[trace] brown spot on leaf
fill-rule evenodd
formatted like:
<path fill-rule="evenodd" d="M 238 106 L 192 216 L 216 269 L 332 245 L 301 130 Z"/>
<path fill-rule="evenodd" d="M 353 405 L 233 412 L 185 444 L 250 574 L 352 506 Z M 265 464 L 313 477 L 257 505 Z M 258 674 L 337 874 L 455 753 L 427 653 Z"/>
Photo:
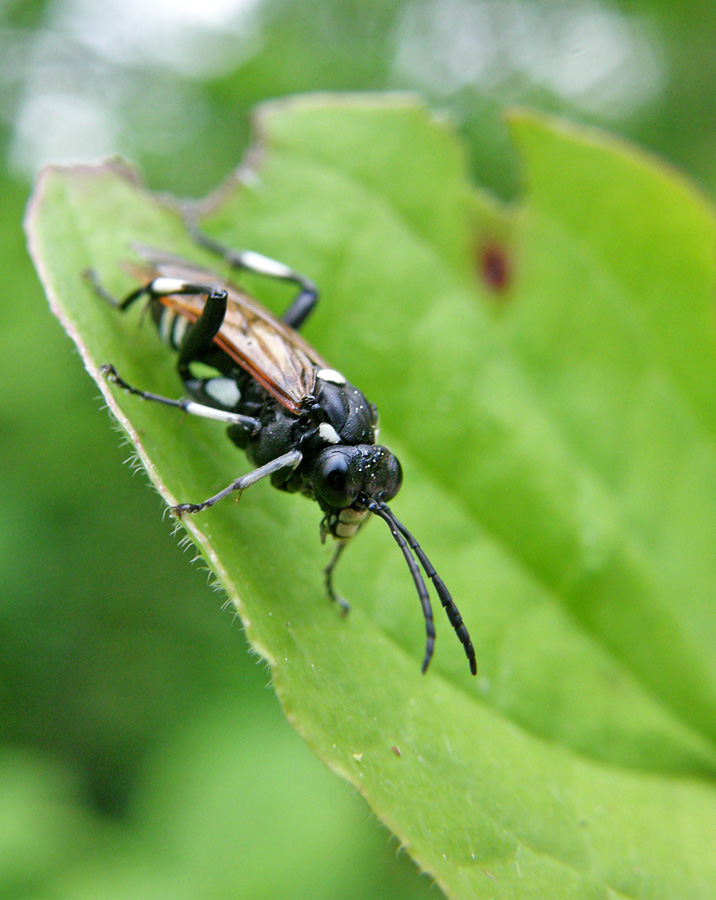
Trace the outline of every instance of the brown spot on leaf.
<path fill-rule="evenodd" d="M 482 245 L 478 251 L 478 262 L 480 275 L 488 288 L 497 293 L 503 293 L 510 285 L 512 271 L 510 259 L 504 246 L 496 242 L 489 242 Z"/>

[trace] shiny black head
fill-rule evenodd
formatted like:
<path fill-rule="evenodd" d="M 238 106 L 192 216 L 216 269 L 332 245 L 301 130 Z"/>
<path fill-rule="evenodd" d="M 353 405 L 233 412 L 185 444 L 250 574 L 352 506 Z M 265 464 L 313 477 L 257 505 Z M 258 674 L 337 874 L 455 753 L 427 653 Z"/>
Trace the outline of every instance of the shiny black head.
<path fill-rule="evenodd" d="M 400 464 L 392 452 L 383 446 L 363 444 L 355 446 L 341 445 L 329 446 L 318 454 L 311 469 L 310 481 L 318 503 L 330 519 L 338 517 L 330 515 L 349 508 L 364 512 L 370 501 L 388 501 L 396 495 L 402 483 L 402 472 Z M 332 531 L 335 536 L 348 536 L 336 534 Z"/>
<path fill-rule="evenodd" d="M 450 593 L 416 540 L 391 511 L 387 504 L 397 493 L 402 483 L 402 471 L 398 460 L 387 448 L 377 445 L 335 445 L 320 451 L 309 474 L 314 494 L 325 514 L 321 532 L 343 540 L 353 536 L 370 511 L 386 523 L 394 539 L 401 549 L 414 581 L 422 607 L 426 625 L 426 647 L 422 670 L 426 671 L 433 653 L 435 633 L 431 606 L 425 582 L 420 571 L 420 565 L 434 586 L 451 623 L 466 652 L 472 674 L 476 673 L 475 653 L 469 635 Z M 330 594 L 330 575 L 331 565 L 327 571 Z"/>

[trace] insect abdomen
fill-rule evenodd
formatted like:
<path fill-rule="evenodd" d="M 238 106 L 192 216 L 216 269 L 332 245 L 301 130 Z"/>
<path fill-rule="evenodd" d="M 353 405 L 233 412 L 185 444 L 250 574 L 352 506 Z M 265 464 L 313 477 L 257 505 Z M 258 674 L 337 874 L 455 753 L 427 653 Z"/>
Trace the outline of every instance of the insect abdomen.
<path fill-rule="evenodd" d="M 152 316 L 162 341 L 173 350 L 178 350 L 187 331 L 192 323 L 185 315 L 170 308 L 161 303 L 155 302 L 152 306 Z"/>

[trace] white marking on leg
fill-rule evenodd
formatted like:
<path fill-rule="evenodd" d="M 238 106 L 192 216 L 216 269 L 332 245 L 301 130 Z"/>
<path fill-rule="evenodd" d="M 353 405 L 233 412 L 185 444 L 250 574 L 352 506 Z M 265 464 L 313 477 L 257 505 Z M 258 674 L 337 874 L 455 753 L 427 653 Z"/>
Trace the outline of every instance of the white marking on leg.
<path fill-rule="evenodd" d="M 286 265 L 254 251 L 247 250 L 240 253 L 238 257 L 240 264 L 246 268 L 261 274 L 273 277 L 287 279 L 294 277 L 294 272 Z"/>
<path fill-rule="evenodd" d="M 185 411 L 189 414 L 195 415 L 224 422 L 228 424 L 233 424 L 246 425 L 246 416 L 221 410 L 191 401 L 188 401 L 184 407 Z"/>
<path fill-rule="evenodd" d="M 160 277 L 154 279 L 149 287 L 150 292 L 156 295 L 169 295 L 182 292 L 189 283 L 181 279 L 165 277 Z"/>

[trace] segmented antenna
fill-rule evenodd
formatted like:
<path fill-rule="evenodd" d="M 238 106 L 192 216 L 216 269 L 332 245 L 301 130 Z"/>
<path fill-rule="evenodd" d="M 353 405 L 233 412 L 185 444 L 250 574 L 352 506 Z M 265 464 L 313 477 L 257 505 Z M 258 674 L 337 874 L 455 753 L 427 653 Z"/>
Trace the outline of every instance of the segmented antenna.
<path fill-rule="evenodd" d="M 367 503 L 367 508 L 386 522 L 394 538 L 400 547 L 408 565 L 418 593 L 424 615 L 426 628 L 426 648 L 422 668 L 422 674 L 426 672 L 434 651 L 435 631 L 431 604 L 426 586 L 416 562 L 411 553 L 398 523 L 386 505 L 375 501 Z"/>
<path fill-rule="evenodd" d="M 446 586 L 435 570 L 430 561 L 412 534 L 396 517 L 383 501 L 372 501 L 367 504 L 367 508 L 386 522 L 402 551 L 411 572 L 421 603 L 426 623 L 427 640 L 425 656 L 422 667 L 422 673 L 426 671 L 433 654 L 435 633 L 431 607 L 425 583 L 411 551 L 415 553 L 427 576 L 433 583 L 439 598 L 451 624 L 464 648 L 473 676 L 478 672 L 474 648 L 459 610 Z"/>

